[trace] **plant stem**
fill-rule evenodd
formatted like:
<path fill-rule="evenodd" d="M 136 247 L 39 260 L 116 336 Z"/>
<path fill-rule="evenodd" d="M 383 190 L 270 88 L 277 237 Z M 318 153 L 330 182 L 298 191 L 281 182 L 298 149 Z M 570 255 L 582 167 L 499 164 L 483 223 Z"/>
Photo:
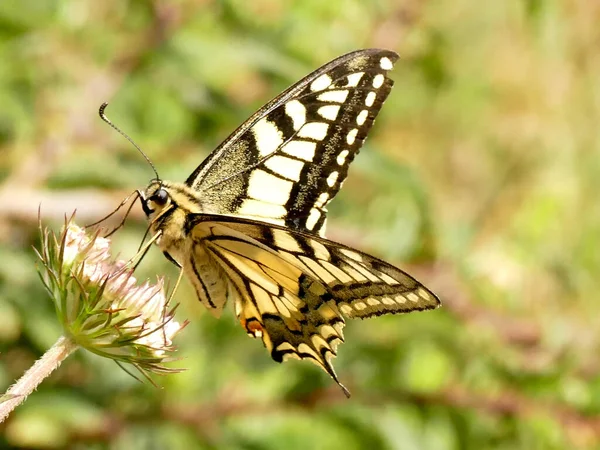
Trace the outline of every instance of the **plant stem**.
<path fill-rule="evenodd" d="M 12 411 L 26 399 L 28 395 L 32 393 L 42 381 L 58 368 L 63 360 L 78 348 L 77 344 L 67 337 L 61 336 L 53 346 L 39 359 L 35 363 L 17 382 L 10 387 L 4 396 L 0 397 L 0 423 L 2 423 Z"/>

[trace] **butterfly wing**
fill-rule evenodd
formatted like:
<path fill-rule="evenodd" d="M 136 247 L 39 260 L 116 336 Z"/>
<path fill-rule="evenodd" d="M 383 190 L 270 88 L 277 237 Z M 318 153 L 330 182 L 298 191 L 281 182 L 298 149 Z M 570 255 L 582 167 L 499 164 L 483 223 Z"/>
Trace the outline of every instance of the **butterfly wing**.
<path fill-rule="evenodd" d="M 391 313 L 399 313 L 436 308 L 440 303 L 436 296 L 408 274 L 378 259 L 345 246 L 308 233 L 243 218 L 199 214 L 191 217 L 189 223 L 190 237 L 194 244 L 203 247 L 226 274 L 229 285 L 229 295 L 235 299 L 235 311 L 242 325 L 252 337 L 260 337 L 274 360 L 280 362 L 289 358 L 308 359 L 320 366 L 340 384 L 330 361 L 337 353 L 337 345 L 343 341 L 344 317 L 362 318 Z"/>
<path fill-rule="evenodd" d="M 387 50 L 367 49 L 341 56 L 317 70 L 289 88 L 253 115 L 219 146 L 189 177 L 186 184 L 202 193 L 205 211 L 218 214 L 232 214 L 323 235 L 326 217 L 326 205 L 338 192 L 347 174 L 348 167 L 358 152 L 393 84 L 387 75 L 399 55 Z"/>

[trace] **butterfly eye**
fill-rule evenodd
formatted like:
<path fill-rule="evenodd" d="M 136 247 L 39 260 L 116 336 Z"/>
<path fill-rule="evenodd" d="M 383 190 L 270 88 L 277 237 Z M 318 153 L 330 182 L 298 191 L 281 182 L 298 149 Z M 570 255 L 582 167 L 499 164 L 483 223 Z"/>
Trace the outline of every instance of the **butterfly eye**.
<path fill-rule="evenodd" d="M 169 195 L 165 189 L 161 188 L 159 188 L 151 198 L 152 201 L 159 206 L 164 206 L 167 202 L 169 198 Z"/>

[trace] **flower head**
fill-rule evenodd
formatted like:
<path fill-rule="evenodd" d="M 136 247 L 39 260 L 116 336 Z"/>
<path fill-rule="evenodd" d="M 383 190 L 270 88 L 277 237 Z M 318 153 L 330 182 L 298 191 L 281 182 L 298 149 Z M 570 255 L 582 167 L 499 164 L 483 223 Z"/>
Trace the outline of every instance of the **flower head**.
<path fill-rule="evenodd" d="M 180 324 L 173 319 L 174 308 L 169 309 L 169 304 L 164 292 L 164 280 L 160 277 L 156 284 L 144 283 L 138 284 L 129 263 L 110 259 L 110 239 L 88 233 L 69 220 L 59 236 L 46 229 L 42 231 L 42 250 L 38 253 L 44 267 L 40 269 L 40 275 L 55 304 L 56 310 L 66 334 L 80 346 L 96 354 L 122 362 L 130 363 L 143 371 L 162 373 L 177 371 L 166 367 L 162 363 L 174 360 L 170 355 L 174 350 L 172 339 L 187 323 Z"/>

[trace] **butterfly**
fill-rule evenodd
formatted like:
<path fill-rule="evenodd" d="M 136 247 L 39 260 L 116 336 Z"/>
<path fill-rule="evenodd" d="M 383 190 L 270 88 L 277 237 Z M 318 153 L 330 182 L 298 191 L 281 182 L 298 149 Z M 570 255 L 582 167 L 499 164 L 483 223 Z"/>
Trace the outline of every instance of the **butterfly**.
<path fill-rule="evenodd" d="M 378 49 L 366 49 L 348 53 L 326 64 L 293 85 L 260 109 L 239 127 L 200 164 L 183 184 L 155 178 L 140 195 L 143 208 L 150 221 L 150 230 L 166 257 L 182 269 L 203 305 L 218 318 L 229 299 L 241 325 L 251 337 L 260 338 L 275 361 L 281 362 L 291 358 L 312 361 L 328 373 L 349 397 L 349 391 L 340 383 L 331 362 L 341 341 L 346 318 L 361 318 L 437 308 L 441 303 L 435 294 L 402 270 L 363 252 L 325 238 L 327 206 L 341 188 L 350 164 L 358 153 L 394 82 L 386 75 L 398 58 L 395 52 Z"/>

